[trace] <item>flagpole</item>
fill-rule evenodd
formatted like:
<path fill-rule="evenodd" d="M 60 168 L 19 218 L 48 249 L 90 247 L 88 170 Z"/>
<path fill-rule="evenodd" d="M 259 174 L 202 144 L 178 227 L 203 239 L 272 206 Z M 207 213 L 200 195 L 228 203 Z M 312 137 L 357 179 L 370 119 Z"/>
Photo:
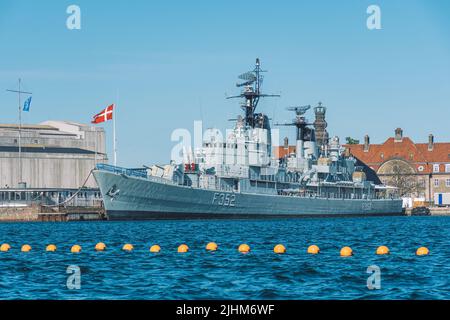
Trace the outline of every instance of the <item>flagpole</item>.
<path fill-rule="evenodd" d="M 21 140 L 22 122 L 22 113 L 21 98 L 21 94 L 26 94 L 30 95 L 33 93 L 29 92 L 21 91 L 21 78 L 19 78 L 18 89 L 19 90 L 8 89 L 5 91 L 16 93 L 18 94 L 18 100 L 19 106 L 18 104 L 19 110 L 19 137 L 18 142 L 19 150 L 19 183 L 23 182 L 22 165 L 22 144 Z"/>
<path fill-rule="evenodd" d="M 19 146 L 19 183 L 23 182 L 22 169 L 21 143 L 21 139 L 22 121 L 22 117 L 21 98 L 20 92 L 21 90 L 21 78 L 19 78 L 19 92 L 18 96 L 19 104 L 19 138 L 18 142 Z"/>
<path fill-rule="evenodd" d="M 97 145 L 98 141 L 97 142 L 98 138 L 98 132 L 96 127 L 94 127 L 95 129 L 94 141 L 95 151 L 95 158 L 94 162 L 95 166 L 94 167 L 98 166 L 97 165 L 97 161 L 98 163 L 97 158 L 98 160 L 97 153 L 98 153 L 97 150 L 98 149 Z"/>
<path fill-rule="evenodd" d="M 117 166 L 117 159 L 116 136 L 116 117 L 117 113 L 118 97 L 118 90 L 116 93 L 116 102 L 114 106 L 113 115 L 113 148 L 114 162 L 114 166 Z"/>

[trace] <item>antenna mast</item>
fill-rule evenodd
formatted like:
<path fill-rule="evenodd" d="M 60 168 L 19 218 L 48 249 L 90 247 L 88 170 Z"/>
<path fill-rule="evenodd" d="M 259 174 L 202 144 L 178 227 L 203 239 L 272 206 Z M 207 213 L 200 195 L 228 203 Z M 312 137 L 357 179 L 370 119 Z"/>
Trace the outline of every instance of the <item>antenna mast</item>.
<path fill-rule="evenodd" d="M 296 128 L 296 139 L 297 141 L 301 140 L 303 141 L 305 137 L 305 130 L 306 126 L 311 125 L 310 123 L 307 123 L 307 121 L 304 115 L 305 115 L 306 111 L 310 109 L 311 108 L 310 104 L 305 106 L 291 107 L 285 108 L 289 111 L 293 111 L 296 115 L 296 118 L 291 121 L 293 122 L 281 124 L 277 124 L 275 125 L 282 126 L 295 126 Z"/>
<path fill-rule="evenodd" d="M 263 81 L 263 77 L 261 73 L 268 71 L 262 70 L 260 66 L 260 61 L 258 57 L 256 60 L 255 68 L 251 71 L 241 74 L 238 78 L 244 81 L 235 85 L 238 87 L 244 87 L 244 88 L 240 95 L 232 96 L 226 99 L 239 98 L 245 98 L 244 102 L 241 106 L 245 113 L 245 124 L 253 129 L 255 126 L 255 111 L 261 97 L 278 97 L 281 95 L 277 95 L 261 94 L 261 88 Z"/>

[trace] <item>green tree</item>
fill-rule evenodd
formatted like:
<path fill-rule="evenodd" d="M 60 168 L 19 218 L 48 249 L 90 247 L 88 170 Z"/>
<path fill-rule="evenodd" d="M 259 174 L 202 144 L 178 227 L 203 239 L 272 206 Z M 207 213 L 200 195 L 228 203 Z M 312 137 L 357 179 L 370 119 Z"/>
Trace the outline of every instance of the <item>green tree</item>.
<path fill-rule="evenodd" d="M 361 143 L 359 141 L 359 140 L 351 138 L 352 137 L 346 137 L 345 140 L 346 138 L 346 143 L 350 145 L 353 145 Z"/>

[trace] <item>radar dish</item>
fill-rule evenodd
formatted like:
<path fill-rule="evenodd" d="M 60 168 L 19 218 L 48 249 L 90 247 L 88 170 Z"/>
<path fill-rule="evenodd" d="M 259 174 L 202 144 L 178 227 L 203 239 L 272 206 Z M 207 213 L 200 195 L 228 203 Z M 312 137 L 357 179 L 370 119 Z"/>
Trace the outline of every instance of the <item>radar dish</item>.
<path fill-rule="evenodd" d="M 239 79 L 248 81 L 252 81 L 252 82 L 256 80 L 256 77 L 253 72 L 249 71 L 249 72 L 244 73 L 238 76 Z"/>
<path fill-rule="evenodd" d="M 257 78 L 253 72 L 249 71 L 238 76 L 238 78 L 245 81 L 246 82 L 241 83 L 237 83 L 236 86 L 239 87 L 248 86 L 253 84 L 257 79 Z"/>
<path fill-rule="evenodd" d="M 288 109 L 286 110 L 293 111 L 299 116 L 305 114 L 307 110 L 308 110 L 312 107 L 309 105 L 305 106 L 291 107 L 286 108 Z"/>

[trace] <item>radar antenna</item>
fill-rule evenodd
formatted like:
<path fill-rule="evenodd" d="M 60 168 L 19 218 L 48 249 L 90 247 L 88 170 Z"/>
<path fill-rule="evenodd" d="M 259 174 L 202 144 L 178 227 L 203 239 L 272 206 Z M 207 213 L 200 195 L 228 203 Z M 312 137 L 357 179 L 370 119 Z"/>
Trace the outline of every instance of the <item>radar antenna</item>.
<path fill-rule="evenodd" d="M 307 106 L 298 106 L 285 108 L 289 111 L 293 111 L 296 115 L 296 118 L 292 120 L 293 121 L 289 123 L 275 124 L 278 126 L 295 126 L 296 128 L 296 140 L 305 140 L 305 129 L 308 125 L 312 125 L 311 123 L 307 123 L 307 121 L 304 115 L 311 107 L 310 105 L 305 105 Z"/>
<path fill-rule="evenodd" d="M 238 87 L 244 87 L 244 88 L 240 95 L 232 96 L 226 99 L 239 98 L 244 98 L 245 100 L 241 107 L 245 112 L 245 124 L 250 127 L 254 128 L 256 123 L 256 118 L 255 111 L 259 101 L 260 97 L 278 97 L 281 95 L 276 95 L 262 94 L 260 90 L 263 82 L 263 76 L 264 75 L 260 74 L 268 71 L 261 70 L 259 58 L 256 58 L 256 64 L 254 70 L 246 72 L 237 77 L 245 82 L 235 84 Z"/>
<path fill-rule="evenodd" d="M 299 117 L 305 114 L 311 107 L 310 105 L 305 105 L 307 106 L 298 106 L 285 108 L 289 111 L 294 111 L 296 113 L 297 117 Z"/>

